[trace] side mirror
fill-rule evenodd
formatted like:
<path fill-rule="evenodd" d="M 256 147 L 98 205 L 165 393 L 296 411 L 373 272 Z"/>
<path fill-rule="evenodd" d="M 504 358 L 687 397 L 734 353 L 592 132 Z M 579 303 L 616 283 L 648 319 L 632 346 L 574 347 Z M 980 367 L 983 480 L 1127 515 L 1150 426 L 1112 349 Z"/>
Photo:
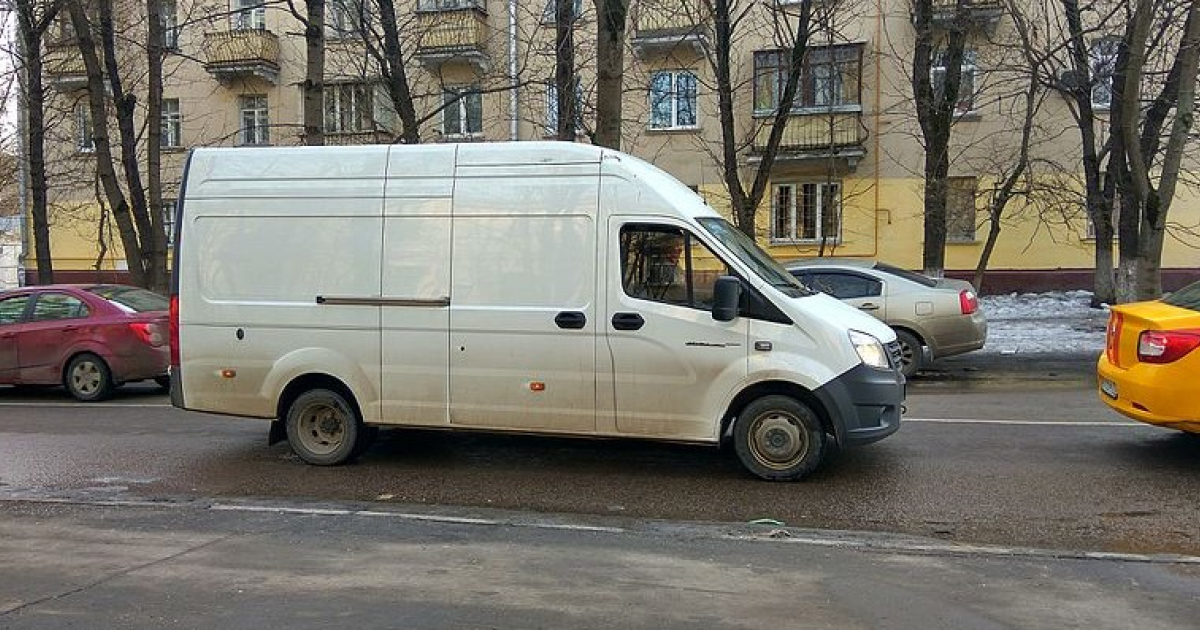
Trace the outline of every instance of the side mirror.
<path fill-rule="evenodd" d="M 742 287 L 741 281 L 737 278 L 732 276 L 722 276 L 716 280 L 714 291 L 714 299 L 712 311 L 713 320 L 725 322 L 731 321 L 737 318 L 741 301 Z"/>

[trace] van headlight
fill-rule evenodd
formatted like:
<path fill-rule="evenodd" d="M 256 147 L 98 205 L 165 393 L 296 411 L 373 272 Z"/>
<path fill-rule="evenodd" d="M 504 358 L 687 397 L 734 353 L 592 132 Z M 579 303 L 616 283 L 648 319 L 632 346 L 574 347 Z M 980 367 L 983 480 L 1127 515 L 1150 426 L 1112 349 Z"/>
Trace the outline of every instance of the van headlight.
<path fill-rule="evenodd" d="M 882 343 L 872 335 L 851 329 L 849 335 L 850 340 L 862 362 L 868 366 L 880 369 L 890 369 L 887 353 Z"/>

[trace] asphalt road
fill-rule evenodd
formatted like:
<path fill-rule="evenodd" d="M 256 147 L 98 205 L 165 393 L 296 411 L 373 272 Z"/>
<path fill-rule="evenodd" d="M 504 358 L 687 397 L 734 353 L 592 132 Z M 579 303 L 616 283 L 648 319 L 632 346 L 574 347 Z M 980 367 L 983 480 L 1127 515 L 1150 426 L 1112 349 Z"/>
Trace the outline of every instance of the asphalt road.
<path fill-rule="evenodd" d="M 145 499 L 167 502 L 236 498 L 317 502 L 365 502 L 380 506 L 448 506 L 641 519 L 742 523 L 763 519 L 793 527 L 899 533 L 958 543 L 983 543 L 1056 549 L 1200 556 L 1200 439 L 1126 421 L 1100 404 L 1091 389 L 1089 358 L 1052 357 L 1011 361 L 982 355 L 974 361 L 943 362 L 912 383 L 902 431 L 876 445 L 842 452 L 804 483 L 770 484 L 746 476 L 730 453 L 699 447 L 623 441 L 598 441 L 389 430 L 356 465 L 328 469 L 302 465 L 285 445 L 266 446 L 266 423 L 178 411 L 152 390 L 131 388 L 110 403 L 79 406 L 54 391 L 26 394 L 0 388 L 0 498 Z"/>

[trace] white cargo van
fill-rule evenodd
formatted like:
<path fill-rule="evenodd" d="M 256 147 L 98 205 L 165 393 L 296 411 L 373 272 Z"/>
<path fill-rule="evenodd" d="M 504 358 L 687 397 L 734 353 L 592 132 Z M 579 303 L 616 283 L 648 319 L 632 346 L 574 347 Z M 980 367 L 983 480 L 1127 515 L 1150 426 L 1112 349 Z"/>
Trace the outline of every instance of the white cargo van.
<path fill-rule="evenodd" d="M 650 164 L 619 152 L 572 143 L 525 142 L 454 145 L 195 149 L 189 157 L 178 208 L 172 288 L 172 402 L 182 409 L 272 419 L 272 440 L 286 438 L 300 459 L 326 466 L 351 460 L 365 449 L 379 426 L 400 426 L 664 440 L 716 444 L 730 439 L 747 470 L 766 479 L 797 479 L 815 470 L 832 440 L 843 446 L 873 442 L 898 430 L 905 384 L 897 369 L 898 346 L 890 328 L 835 299 L 808 290 L 684 185 Z"/>

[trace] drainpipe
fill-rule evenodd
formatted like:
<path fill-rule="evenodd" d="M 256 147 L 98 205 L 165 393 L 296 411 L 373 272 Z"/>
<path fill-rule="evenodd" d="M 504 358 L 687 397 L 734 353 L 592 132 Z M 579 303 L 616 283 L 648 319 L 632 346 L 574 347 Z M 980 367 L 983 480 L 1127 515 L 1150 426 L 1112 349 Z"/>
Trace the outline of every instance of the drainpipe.
<path fill-rule="evenodd" d="M 509 39 L 508 46 L 508 59 L 510 86 L 510 140 L 515 141 L 519 139 L 519 123 L 518 119 L 519 109 L 518 96 L 519 86 L 517 53 L 517 8 L 518 0 L 508 0 Z"/>

